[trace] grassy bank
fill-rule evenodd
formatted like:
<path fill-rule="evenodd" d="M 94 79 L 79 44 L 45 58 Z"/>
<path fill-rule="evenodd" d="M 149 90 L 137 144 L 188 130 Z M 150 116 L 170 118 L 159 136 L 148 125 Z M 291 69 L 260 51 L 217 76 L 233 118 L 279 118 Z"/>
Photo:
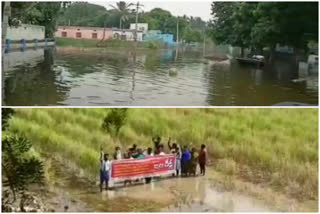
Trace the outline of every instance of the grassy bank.
<path fill-rule="evenodd" d="M 65 162 L 82 169 L 85 174 L 93 178 L 96 176 L 100 146 L 111 153 L 116 145 L 126 148 L 135 143 L 140 147 L 152 146 L 151 137 L 157 135 L 161 135 L 165 144 L 169 135 L 182 145 L 191 145 L 197 148 L 203 143 L 207 144 L 212 164 L 216 170 L 226 174 L 243 178 L 252 182 L 266 184 L 284 192 L 303 199 L 318 199 L 318 114 L 317 109 L 129 109 L 127 124 L 120 130 L 119 139 L 115 140 L 100 128 L 104 117 L 109 109 L 17 109 L 17 113 L 10 122 L 10 130 L 23 133 L 33 141 L 36 152 L 43 152 L 51 156 L 62 158 Z"/>
<path fill-rule="evenodd" d="M 92 47 L 109 48 L 133 48 L 135 44 L 134 43 L 133 41 L 115 40 L 110 40 L 102 41 L 90 39 L 82 39 L 62 38 L 56 38 L 56 42 L 57 46 L 63 47 L 67 47 L 71 46 L 73 47 L 88 48 Z M 168 48 L 168 46 L 161 42 L 154 41 L 152 42 L 138 42 L 137 44 L 137 48 L 150 49 L 159 49 Z"/>

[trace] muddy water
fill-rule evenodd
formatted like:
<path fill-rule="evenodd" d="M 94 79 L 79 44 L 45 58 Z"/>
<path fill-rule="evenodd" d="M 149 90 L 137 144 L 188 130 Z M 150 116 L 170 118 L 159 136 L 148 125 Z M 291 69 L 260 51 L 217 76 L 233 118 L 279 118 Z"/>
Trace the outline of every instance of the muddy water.
<path fill-rule="evenodd" d="M 202 177 L 193 177 L 189 178 L 176 178 L 163 180 L 155 182 L 149 185 L 145 185 L 141 187 L 138 186 L 126 189 L 122 189 L 114 192 L 113 197 L 123 194 L 129 197 L 139 199 L 147 199 L 168 204 L 168 206 L 162 208 L 158 211 L 173 212 L 206 212 L 214 212 L 218 211 L 227 212 L 237 212 L 254 211 L 256 212 L 271 211 L 271 208 L 265 206 L 263 202 L 245 195 L 224 191 L 219 191 L 211 184 L 209 179 Z M 142 194 L 135 194 L 138 190 Z M 143 193 L 141 190 L 142 187 Z"/>
<path fill-rule="evenodd" d="M 167 178 L 157 179 L 149 184 L 143 184 L 141 181 L 135 182 L 125 187 L 121 184 L 117 184 L 112 190 L 99 192 L 98 187 L 75 178 L 69 178 L 63 182 L 65 186 L 60 186 L 60 192 L 63 191 L 65 196 L 67 194 L 69 198 L 73 198 L 74 202 L 60 200 L 61 207 L 55 210 L 61 211 L 62 205 L 68 205 L 71 211 L 83 211 L 118 212 L 127 212 L 131 211 L 140 212 L 229 212 L 264 212 L 275 211 L 270 207 L 266 206 L 264 202 L 255 198 L 238 193 L 221 190 L 216 189 L 211 181 L 206 177 L 189 177 L 187 178 Z M 83 203 L 87 203 L 87 207 L 83 207 Z M 76 209 L 79 204 L 81 210 Z"/>
<path fill-rule="evenodd" d="M 239 106 L 272 105 L 282 102 L 292 101 L 313 104 L 318 104 L 318 76 L 314 75 L 304 81 L 292 82 L 299 77 L 297 69 L 297 64 L 286 58 L 279 58 L 272 64 L 259 69 L 254 67 L 242 66 L 235 61 L 226 66 L 216 66 L 209 64 L 202 56 L 202 50 L 183 50 L 178 53 L 174 50 L 141 50 L 137 51 L 118 49 L 93 49 L 87 50 L 62 48 L 58 47 L 57 50 L 30 50 L 22 53 L 18 52 L 10 53 L 4 56 L 3 89 L 3 104 L 13 106 L 51 105 L 92 106 L 188 106 L 202 106 L 206 105 L 219 106 Z"/>

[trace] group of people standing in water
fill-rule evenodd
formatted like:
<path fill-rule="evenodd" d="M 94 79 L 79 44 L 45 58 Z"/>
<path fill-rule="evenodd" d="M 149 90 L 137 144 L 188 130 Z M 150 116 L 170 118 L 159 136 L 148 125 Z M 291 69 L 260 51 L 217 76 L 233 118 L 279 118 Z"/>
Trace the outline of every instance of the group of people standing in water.
<path fill-rule="evenodd" d="M 208 156 L 206 145 L 202 144 L 199 151 L 197 152 L 196 148 L 189 148 L 185 145 L 182 149 L 179 144 L 175 143 L 171 143 L 171 138 L 169 138 L 168 143 L 168 148 L 165 153 L 165 146 L 161 142 L 161 137 L 153 137 L 152 139 L 154 147 L 149 147 L 145 149 L 139 148 L 135 144 L 125 152 L 122 152 L 120 147 L 117 146 L 113 154 L 113 160 L 130 159 L 141 159 L 149 156 L 160 155 L 172 154 L 176 155 L 176 172 L 175 176 L 185 176 L 196 175 L 197 164 L 199 164 L 200 171 L 200 175 L 205 175 Z M 100 177 L 100 190 L 102 190 L 103 183 L 106 183 L 106 189 L 108 189 L 109 176 L 109 172 L 111 167 L 111 162 L 109 158 L 109 154 L 104 154 L 101 150 L 100 162 L 101 160 Z M 151 178 L 146 178 L 146 182 L 149 183 L 151 180 Z"/>

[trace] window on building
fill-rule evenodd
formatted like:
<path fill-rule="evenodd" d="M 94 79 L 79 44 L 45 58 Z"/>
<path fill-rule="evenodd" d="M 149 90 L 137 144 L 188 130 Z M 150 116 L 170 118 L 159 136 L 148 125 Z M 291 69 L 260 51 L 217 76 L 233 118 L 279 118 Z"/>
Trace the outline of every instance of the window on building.
<path fill-rule="evenodd" d="M 76 34 L 76 38 L 81 38 L 82 36 L 81 37 L 81 32 L 77 32 Z"/>
<path fill-rule="evenodd" d="M 97 33 L 92 33 L 92 37 L 93 39 L 97 39 Z"/>
<path fill-rule="evenodd" d="M 62 37 L 67 37 L 67 32 L 62 32 Z"/>

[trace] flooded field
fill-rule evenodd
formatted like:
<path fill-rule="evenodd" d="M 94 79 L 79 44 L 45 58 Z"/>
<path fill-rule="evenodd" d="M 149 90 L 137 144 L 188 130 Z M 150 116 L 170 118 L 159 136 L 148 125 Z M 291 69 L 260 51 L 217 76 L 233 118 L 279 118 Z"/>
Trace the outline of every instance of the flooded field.
<path fill-rule="evenodd" d="M 213 65 L 203 58 L 201 50 L 180 50 L 177 55 L 176 50 L 141 50 L 136 53 L 128 50 L 82 49 L 59 48 L 44 50 L 29 50 L 25 52 L 13 52 L 4 56 L 3 105 L 15 106 L 38 105 L 42 106 L 51 105 L 74 105 L 85 106 L 89 105 L 96 106 L 126 105 L 141 106 L 196 106 L 211 105 L 215 106 L 230 105 L 238 106 L 253 105 L 273 105 L 277 103 L 290 101 L 311 104 L 318 104 L 318 79 L 317 75 L 300 82 L 293 82 L 292 80 L 299 78 L 297 67 L 294 63 L 290 63 L 285 59 L 277 60 L 273 64 L 260 69 L 253 67 L 243 67 L 234 62 L 228 65 L 220 66 Z"/>
<path fill-rule="evenodd" d="M 79 211 L 79 208 L 84 209 L 80 211 L 116 212 L 126 212 L 130 211 L 143 212 L 153 211 L 160 212 L 251 212 L 267 212 L 276 211 L 276 209 L 270 207 L 262 200 L 256 199 L 252 197 L 231 191 L 219 190 L 213 184 L 207 177 L 170 178 L 157 179 L 149 184 L 143 184 L 141 181 L 135 182 L 125 187 L 121 184 L 116 185 L 114 189 L 100 193 L 97 186 L 89 185 L 75 177 L 69 178 L 60 183 L 64 186 L 57 186 L 57 192 L 65 191 L 61 194 L 55 195 L 57 207 L 55 207 L 55 211 L 63 211 L 63 207 L 67 205 L 71 211 Z M 73 202 L 67 202 L 67 198 L 72 198 Z"/>
<path fill-rule="evenodd" d="M 145 184 L 140 180 L 124 186 L 123 183 L 116 184 L 112 190 L 104 191 L 100 194 L 98 185 L 87 180 L 70 174 L 63 174 L 52 190 L 53 192 L 47 196 L 47 204 L 57 212 L 63 212 L 66 205 L 69 212 L 173 212 L 281 212 L 296 211 L 301 210 L 300 204 L 294 199 L 278 200 L 276 195 L 274 204 L 264 199 L 265 196 L 261 192 L 261 197 L 257 198 L 245 193 L 240 193 L 235 190 L 227 190 L 223 188 L 218 188 L 213 180 L 208 176 L 204 176 L 181 178 L 172 177 L 166 178 L 156 179 L 149 184 Z M 303 208 L 312 211 L 317 210 L 317 202 L 313 201 L 308 206 Z"/>

